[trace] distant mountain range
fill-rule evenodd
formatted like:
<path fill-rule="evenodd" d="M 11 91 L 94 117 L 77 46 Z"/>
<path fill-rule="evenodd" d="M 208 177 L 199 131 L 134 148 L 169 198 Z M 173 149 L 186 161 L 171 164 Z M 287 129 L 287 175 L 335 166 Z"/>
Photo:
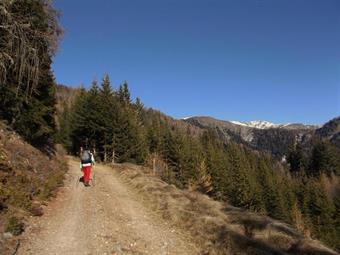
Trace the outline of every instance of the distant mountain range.
<path fill-rule="evenodd" d="M 297 142 L 308 145 L 312 137 L 317 136 L 323 139 L 327 139 L 336 144 L 340 144 L 340 117 L 334 119 L 321 127 L 316 125 L 307 125 L 298 123 L 280 124 L 276 124 L 266 121 L 253 121 L 249 122 L 229 121 L 219 120 L 211 117 L 203 116 L 198 116 L 196 117 L 188 117 L 181 120 L 185 122 L 200 128 L 214 130 L 221 139 L 227 141 L 232 141 L 238 143 L 244 144 L 256 150 L 265 151 L 269 152 L 278 157 L 284 156 L 287 152 L 290 146 Z"/>
<path fill-rule="evenodd" d="M 243 122 L 235 121 L 229 121 L 232 123 L 238 125 L 246 126 L 248 127 L 262 129 L 276 128 L 295 129 L 314 129 L 320 127 L 316 125 L 307 125 L 299 123 L 278 124 L 276 124 L 266 121 L 260 121 L 262 120 L 258 121 Z"/>
<path fill-rule="evenodd" d="M 211 117 L 207 116 L 196 116 L 194 117 L 187 117 L 182 119 L 182 120 L 199 119 L 205 119 L 205 120 L 209 119 L 217 121 L 221 121 L 241 126 L 243 126 L 251 128 L 264 129 L 275 128 L 296 129 L 316 129 L 321 127 L 322 126 L 314 125 L 308 125 L 300 123 L 277 124 L 263 120 L 257 120 L 248 122 L 232 121 L 226 121 L 215 119 Z"/>

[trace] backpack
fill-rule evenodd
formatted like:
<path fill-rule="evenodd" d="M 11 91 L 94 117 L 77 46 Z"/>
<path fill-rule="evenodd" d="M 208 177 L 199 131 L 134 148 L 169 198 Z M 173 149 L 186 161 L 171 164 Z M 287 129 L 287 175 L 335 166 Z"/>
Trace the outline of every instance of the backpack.
<path fill-rule="evenodd" d="M 88 150 L 84 150 L 81 156 L 81 163 L 83 164 L 92 163 L 91 156 L 90 152 Z"/>

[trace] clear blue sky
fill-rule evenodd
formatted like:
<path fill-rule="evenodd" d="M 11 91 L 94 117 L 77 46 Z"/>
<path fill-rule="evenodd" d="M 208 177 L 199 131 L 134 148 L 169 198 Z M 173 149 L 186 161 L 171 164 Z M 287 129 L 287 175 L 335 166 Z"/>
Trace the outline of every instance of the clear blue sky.
<path fill-rule="evenodd" d="M 54 62 L 53 67 L 57 82 L 67 85 L 76 86 L 83 83 L 87 88 L 93 79 L 101 80 L 104 73 L 108 73 L 114 85 L 118 86 L 122 81 L 127 80 L 133 96 L 139 96 L 146 106 L 157 109 L 176 118 L 197 115 L 208 115 L 222 119 L 247 121 L 252 120 L 268 120 L 276 123 L 297 122 L 321 124 L 334 117 L 340 115 L 340 0 L 144 0 L 55 0 L 55 7 L 62 12 L 61 22 L 65 30 L 65 34 Z"/>

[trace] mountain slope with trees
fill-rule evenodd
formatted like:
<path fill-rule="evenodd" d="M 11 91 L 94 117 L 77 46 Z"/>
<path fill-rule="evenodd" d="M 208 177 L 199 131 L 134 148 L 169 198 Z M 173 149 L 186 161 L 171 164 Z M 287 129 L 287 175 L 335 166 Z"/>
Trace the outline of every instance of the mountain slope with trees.
<path fill-rule="evenodd" d="M 299 124 L 277 125 L 273 125 L 266 128 L 258 128 L 251 126 L 239 125 L 234 122 L 218 120 L 210 117 L 192 117 L 182 120 L 200 128 L 214 130 L 219 138 L 226 141 L 231 141 L 244 144 L 255 150 L 270 152 L 274 157 L 281 158 L 286 156 L 290 145 L 296 142 L 307 144 L 314 133 L 317 126 Z"/>
<path fill-rule="evenodd" d="M 132 102 L 127 83 L 123 84 L 116 89 L 112 89 L 107 74 L 100 83 L 94 82 L 89 90 L 82 88 L 80 93 L 68 110 L 68 114 L 61 116 L 60 122 L 67 126 L 60 126 L 60 132 L 65 138 L 64 145 L 73 153 L 77 153 L 80 146 L 89 145 L 96 150 L 97 160 L 107 162 L 131 162 L 150 166 L 160 178 L 180 188 L 200 191 L 214 198 L 258 213 L 267 215 L 290 223 L 307 236 L 318 238 L 327 244 L 338 249 L 339 223 L 339 190 L 338 177 L 339 162 L 333 159 L 340 155 L 335 147 L 330 148 L 326 142 L 315 139 L 308 150 L 296 143 L 287 143 L 288 150 L 287 163 L 282 163 L 269 153 L 258 151 L 244 144 L 221 139 L 215 129 L 202 129 L 184 122 L 174 120 L 152 109 L 145 109 L 139 98 Z M 329 149 L 333 154 L 332 159 L 325 160 L 322 166 L 315 165 L 322 158 L 329 155 Z"/>
<path fill-rule="evenodd" d="M 320 128 L 316 130 L 316 135 L 320 137 L 320 139 L 327 140 L 334 144 L 338 147 L 340 148 L 340 117 L 336 117 L 328 122 Z"/>

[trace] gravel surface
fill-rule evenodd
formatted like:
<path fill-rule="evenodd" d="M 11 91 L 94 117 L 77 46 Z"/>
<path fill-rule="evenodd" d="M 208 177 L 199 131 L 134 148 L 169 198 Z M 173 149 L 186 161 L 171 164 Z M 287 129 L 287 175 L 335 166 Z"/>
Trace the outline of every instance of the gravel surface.
<path fill-rule="evenodd" d="M 79 167 L 79 162 L 69 159 L 69 171 L 66 176 L 65 187 L 61 188 L 57 196 L 45 207 L 43 217 L 32 217 L 28 227 L 22 238 L 18 254 L 64 254 L 140 254 L 199 254 L 198 250 L 190 240 L 190 236 L 172 227 L 165 221 L 144 206 L 139 195 L 120 179 L 117 172 L 108 166 L 96 165 L 93 171 L 95 182 L 91 187 L 85 187 L 77 181 L 81 174 Z"/>

